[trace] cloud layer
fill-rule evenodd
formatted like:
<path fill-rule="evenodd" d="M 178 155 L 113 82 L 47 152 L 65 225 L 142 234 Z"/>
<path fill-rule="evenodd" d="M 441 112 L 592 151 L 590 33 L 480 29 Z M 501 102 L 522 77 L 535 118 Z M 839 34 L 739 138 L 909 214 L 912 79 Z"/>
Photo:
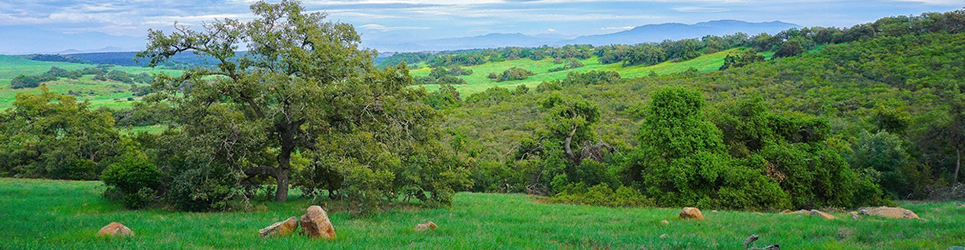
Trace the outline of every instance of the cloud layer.
<path fill-rule="evenodd" d="M 963 7 L 963 2 L 956 0 L 875 0 L 871 1 L 811 0 L 770 1 L 758 0 L 690 0 L 680 1 L 658 0 L 631 1 L 626 0 L 328 0 L 303 0 L 303 5 L 310 10 L 327 12 L 331 20 L 353 24 L 363 36 L 363 41 L 376 42 L 474 36 L 493 33 L 553 34 L 563 36 L 572 36 L 609 33 L 642 25 L 669 22 L 692 23 L 712 20 L 731 19 L 758 22 L 778 20 L 808 26 L 846 26 L 871 21 L 884 16 L 919 14 L 924 12 L 948 11 Z M 245 19 L 252 18 L 247 6 L 255 2 L 251 0 L 206 0 L 192 1 L 170 0 L 65 0 L 0 0 L 0 33 L 8 33 L 24 28 L 69 34 L 92 32 L 124 37 L 143 37 L 148 29 L 170 29 L 175 21 L 194 26 L 224 18 Z M 0 53 L 29 53 L 30 48 L 0 48 Z M 22 44 L 30 41 L 14 41 Z"/>

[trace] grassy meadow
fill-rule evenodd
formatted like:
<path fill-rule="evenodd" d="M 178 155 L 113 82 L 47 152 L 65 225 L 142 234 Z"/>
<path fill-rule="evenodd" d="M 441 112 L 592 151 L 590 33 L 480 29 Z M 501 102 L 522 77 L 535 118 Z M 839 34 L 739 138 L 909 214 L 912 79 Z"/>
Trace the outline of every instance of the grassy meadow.
<path fill-rule="evenodd" d="M 346 211 L 345 204 L 320 204 L 328 211 L 338 236 L 335 240 L 309 240 L 299 235 L 265 240 L 258 237 L 257 230 L 274 222 L 301 215 L 312 202 L 296 195 L 287 203 L 265 202 L 263 196 L 253 202 L 251 210 L 210 213 L 174 212 L 164 207 L 133 211 L 100 197 L 104 187 L 101 182 L 0 178 L 0 232 L 7 236 L 0 243 L 0 249 L 305 249 L 640 249 L 743 249 L 743 240 L 754 233 L 760 236 L 754 247 L 778 244 L 785 249 L 942 249 L 954 245 L 965 245 L 965 208 L 955 208 L 960 203 L 930 203 L 900 202 L 902 206 L 917 212 L 924 220 L 885 219 L 866 216 L 861 220 L 850 220 L 845 211 L 833 212 L 839 219 L 827 220 L 814 216 L 726 211 L 714 213 L 704 208 L 705 221 L 692 221 L 677 219 L 678 208 L 612 208 L 545 203 L 535 196 L 508 194 L 458 193 L 449 209 L 396 208 L 370 217 L 354 218 Z M 98 229 L 113 221 L 124 223 L 136 233 L 128 238 L 108 238 L 95 236 Z M 420 233 L 411 230 L 414 225 L 431 220 L 441 226 L 435 231 Z M 670 225 L 661 225 L 660 220 L 668 220 Z"/>
<path fill-rule="evenodd" d="M 623 67 L 622 63 L 602 64 L 596 56 L 581 61 L 584 65 L 583 67 L 554 72 L 547 72 L 551 69 L 559 67 L 564 64 L 555 64 L 552 58 L 536 61 L 529 59 L 512 60 L 465 67 L 464 68 L 473 70 L 473 74 L 459 77 L 467 81 L 466 85 L 453 85 L 461 94 L 466 95 L 483 91 L 489 88 L 496 86 L 507 88 L 522 84 L 532 88 L 544 81 L 564 79 L 569 72 L 606 71 L 615 71 L 625 78 L 633 78 L 649 75 L 651 71 L 659 75 L 670 74 L 685 71 L 692 67 L 701 72 L 710 72 L 717 71 L 723 64 L 724 58 L 729 54 L 737 54 L 741 48 L 737 48 L 704 55 L 697 58 L 681 62 L 673 62 L 669 61 L 649 66 L 640 65 L 627 67 Z M 490 72 L 499 73 L 514 66 L 531 71 L 537 74 L 522 80 L 496 82 L 486 78 Z M 426 76 L 432 71 L 428 66 L 411 71 L 412 76 Z M 438 89 L 438 85 L 422 85 L 430 92 Z M 762 53 L 768 58 L 772 52 L 768 54 Z"/>
<path fill-rule="evenodd" d="M 62 78 L 56 81 L 44 83 L 53 93 L 66 94 L 70 91 L 86 93 L 75 97 L 78 101 L 89 100 L 93 108 L 104 106 L 114 108 L 123 108 L 131 105 L 131 101 L 127 101 L 128 97 L 140 98 L 132 95 L 129 84 L 110 81 L 106 82 L 93 80 L 91 75 L 87 75 L 77 80 Z M 97 65 L 62 62 L 51 62 L 30 60 L 23 56 L 0 55 L 0 110 L 11 107 L 17 93 L 23 92 L 28 93 L 39 93 L 39 88 L 19 89 L 11 89 L 10 84 L 11 80 L 19 75 L 36 75 L 46 72 L 52 67 L 57 67 L 69 70 L 74 70 L 92 67 Z M 111 69 L 120 70 L 132 74 L 162 72 L 175 75 L 180 74 L 180 71 L 155 69 L 143 67 L 115 66 Z M 86 94 L 92 91 L 94 94 Z"/>

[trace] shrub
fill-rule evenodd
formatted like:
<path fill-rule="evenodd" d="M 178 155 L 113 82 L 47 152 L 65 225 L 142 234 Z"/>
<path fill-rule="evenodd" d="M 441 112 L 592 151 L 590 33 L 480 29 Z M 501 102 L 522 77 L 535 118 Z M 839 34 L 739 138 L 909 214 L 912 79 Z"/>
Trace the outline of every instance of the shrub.
<path fill-rule="evenodd" d="M 531 76 L 536 74 L 531 71 L 515 67 L 510 68 L 504 71 L 500 74 L 492 73 L 487 77 L 494 81 L 499 82 L 515 80 L 522 80 L 526 79 Z"/>
<path fill-rule="evenodd" d="M 142 208 L 154 199 L 155 190 L 160 186 L 160 171 L 142 154 L 129 153 L 129 154 L 122 156 L 120 161 L 109 166 L 102 174 L 102 179 L 107 186 L 112 187 L 121 194 L 123 203 L 125 207 L 133 209 Z"/>

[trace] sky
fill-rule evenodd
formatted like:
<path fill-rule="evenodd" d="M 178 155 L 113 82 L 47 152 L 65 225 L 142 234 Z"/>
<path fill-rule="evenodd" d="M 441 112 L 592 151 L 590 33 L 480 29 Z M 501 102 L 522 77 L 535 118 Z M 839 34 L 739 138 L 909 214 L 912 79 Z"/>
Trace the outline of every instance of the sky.
<path fill-rule="evenodd" d="M 572 38 L 577 36 L 612 33 L 643 25 L 675 22 L 690 24 L 706 21 L 728 19 L 752 22 L 782 21 L 805 26 L 848 27 L 860 23 L 870 22 L 885 16 L 916 15 L 926 12 L 942 12 L 960 9 L 965 5 L 965 0 L 875 0 L 861 1 L 839 0 L 686 0 L 682 1 L 654 0 L 630 1 L 624 0 L 330 0 L 303 0 L 302 4 L 310 11 L 326 12 L 329 20 L 353 24 L 362 36 L 363 45 L 390 42 L 401 42 L 476 36 L 494 33 L 515 33 Z M 175 22 L 199 28 L 201 23 L 226 18 L 246 20 L 252 18 L 248 6 L 255 2 L 248 0 L 0 0 L 0 54 L 50 53 L 73 49 L 84 51 L 107 47 L 134 51 L 144 47 L 147 29 L 170 30 Z"/>

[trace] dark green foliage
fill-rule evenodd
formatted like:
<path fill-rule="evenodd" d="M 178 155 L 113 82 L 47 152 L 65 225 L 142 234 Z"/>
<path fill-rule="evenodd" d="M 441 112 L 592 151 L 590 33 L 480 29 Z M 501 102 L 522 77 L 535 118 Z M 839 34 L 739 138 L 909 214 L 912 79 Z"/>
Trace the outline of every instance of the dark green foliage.
<path fill-rule="evenodd" d="M 929 183 L 919 183 L 921 172 L 909 161 L 910 157 L 902 145 L 902 140 L 897 136 L 883 131 L 875 134 L 865 133 L 860 136 L 853 146 L 854 155 L 850 161 L 853 168 L 860 171 L 867 171 L 873 173 L 878 183 L 885 191 L 894 196 L 902 198 L 909 197 L 922 197 L 924 193 L 923 187 L 927 187 Z"/>
<path fill-rule="evenodd" d="M 742 164 L 726 154 L 722 134 L 714 124 L 704 119 L 702 113 L 706 102 L 701 93 L 690 89 L 667 87 L 655 91 L 648 106 L 648 112 L 639 131 L 640 151 L 632 156 L 629 168 L 631 176 L 640 170 L 639 179 L 646 194 L 655 198 L 659 206 L 687 206 L 726 207 L 750 209 L 777 209 L 789 207 L 788 195 L 778 187 L 776 182 L 763 176 L 763 169 L 752 165 Z"/>
<path fill-rule="evenodd" d="M 887 108 L 883 106 L 876 106 L 871 117 L 871 121 L 878 131 L 885 131 L 894 134 L 902 135 L 906 132 L 911 122 L 910 114 L 906 111 L 899 108 Z"/>
<path fill-rule="evenodd" d="M 625 61 L 624 60 L 624 66 L 642 65 L 654 65 L 664 61 L 668 58 L 667 51 L 663 48 L 651 45 L 641 45 L 637 46 L 634 46 L 630 51 Z M 689 55 L 693 57 L 693 54 Z"/>
<path fill-rule="evenodd" d="M 39 94 L 18 93 L 12 107 L 0 115 L 0 172 L 9 176 L 20 177 L 67 179 L 79 178 L 88 180 L 95 179 L 100 175 L 100 171 L 109 164 L 114 157 L 121 154 L 126 150 L 125 143 L 117 131 L 113 129 L 114 122 L 109 113 L 90 109 L 88 102 L 79 103 L 71 96 L 50 93 L 43 85 Z"/>
<path fill-rule="evenodd" d="M 34 88 L 39 86 L 43 82 L 56 80 L 56 78 L 48 76 L 34 76 L 20 75 L 11 80 L 11 88 L 15 89 L 26 88 Z"/>
<path fill-rule="evenodd" d="M 764 56 L 758 55 L 756 51 L 752 49 L 745 49 L 741 54 L 737 55 L 728 55 L 725 57 L 723 65 L 718 70 L 724 70 L 732 68 L 744 67 L 753 63 L 764 62 Z"/>
<path fill-rule="evenodd" d="M 567 73 L 567 77 L 560 81 L 559 82 L 561 86 L 582 85 L 612 84 L 619 82 L 623 80 L 617 72 L 611 71 L 590 71 L 588 72 L 571 72 Z"/>
<path fill-rule="evenodd" d="M 80 63 L 90 63 L 90 62 L 81 58 L 76 57 L 72 55 L 48 54 L 36 54 L 30 56 L 30 60 L 41 61 L 61 62 Z"/>
<path fill-rule="evenodd" d="M 117 189 L 123 197 L 122 199 L 125 207 L 135 209 L 144 207 L 154 199 L 155 192 L 160 186 L 160 180 L 161 174 L 157 167 L 151 163 L 145 155 L 133 152 L 120 157 L 118 161 L 112 164 L 103 171 L 101 178 L 108 187 Z"/>
<path fill-rule="evenodd" d="M 774 58 L 778 58 L 794 56 L 803 53 L 804 49 L 800 41 L 794 40 L 790 40 L 781 44 L 781 46 L 775 51 Z"/>
<path fill-rule="evenodd" d="M 429 94 L 426 104 L 436 109 L 444 109 L 454 107 L 458 107 L 463 101 L 460 96 L 459 92 L 452 86 L 448 84 L 442 84 L 439 90 Z"/>
<path fill-rule="evenodd" d="M 172 109 L 168 103 L 156 103 L 134 102 L 129 109 L 113 110 L 113 116 L 116 121 L 116 126 L 150 126 L 172 121 L 173 119 Z"/>
<path fill-rule="evenodd" d="M 584 64 L 578 60 L 571 58 L 567 59 L 567 60 L 565 65 L 560 67 L 554 68 L 549 69 L 548 72 L 556 72 L 566 70 L 579 68 L 584 66 Z"/>
<path fill-rule="evenodd" d="M 497 82 L 517 80 L 523 80 L 531 76 L 536 74 L 525 69 L 514 67 L 511 68 L 506 70 L 499 74 L 491 73 L 487 77 Z"/>

